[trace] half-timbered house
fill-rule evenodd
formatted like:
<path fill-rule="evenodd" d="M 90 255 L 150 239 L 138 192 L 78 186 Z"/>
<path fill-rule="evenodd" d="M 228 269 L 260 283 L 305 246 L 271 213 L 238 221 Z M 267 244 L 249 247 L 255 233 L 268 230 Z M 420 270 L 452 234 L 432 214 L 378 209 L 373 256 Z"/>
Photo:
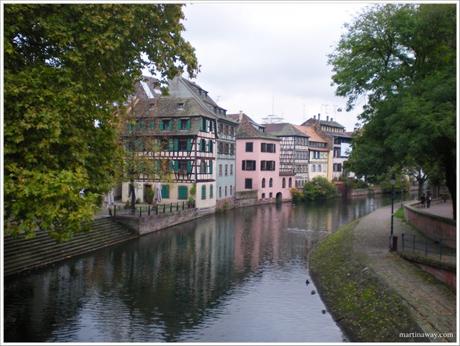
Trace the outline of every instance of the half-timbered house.
<path fill-rule="evenodd" d="M 309 161 L 308 140 L 309 137 L 303 132 L 297 129 L 294 125 L 287 123 L 264 124 L 266 132 L 281 139 L 280 148 L 280 175 L 290 176 L 295 175 L 295 187 L 301 188 L 308 180 L 308 165 Z"/>
<path fill-rule="evenodd" d="M 215 115 L 203 106 L 194 98 L 154 95 L 153 93 L 149 96 L 135 95 L 131 100 L 132 105 L 128 112 L 128 117 L 123 137 L 125 146 L 138 157 L 147 158 L 141 162 L 144 167 L 137 167 L 137 175 L 135 181 L 136 195 L 139 202 L 146 202 L 149 194 L 155 183 L 161 183 L 161 203 L 193 202 L 198 209 L 215 208 L 216 198 L 215 170 L 216 164 L 216 137 L 217 125 Z M 122 188 L 122 200 L 126 202 L 129 198 L 129 182 L 124 182 Z"/>

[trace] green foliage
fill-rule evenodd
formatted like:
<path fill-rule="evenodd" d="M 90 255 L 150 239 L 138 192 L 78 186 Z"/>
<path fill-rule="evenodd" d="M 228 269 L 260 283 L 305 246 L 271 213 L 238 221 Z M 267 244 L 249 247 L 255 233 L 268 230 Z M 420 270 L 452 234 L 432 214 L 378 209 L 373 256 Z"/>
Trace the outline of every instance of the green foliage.
<path fill-rule="evenodd" d="M 152 204 L 154 196 L 154 193 L 152 189 L 147 189 L 146 192 L 146 196 L 145 196 L 146 201 L 148 204 Z"/>
<path fill-rule="evenodd" d="M 349 189 L 364 189 L 369 187 L 369 184 L 366 182 L 360 179 L 352 178 L 347 178 L 345 181 L 345 186 Z"/>
<path fill-rule="evenodd" d="M 295 203 L 301 202 L 303 199 L 303 191 L 296 188 L 291 188 L 290 191 L 292 197 L 292 201 Z"/>
<path fill-rule="evenodd" d="M 396 217 L 402 220 L 404 220 L 404 208 L 400 208 L 395 212 L 394 213 L 394 217 Z"/>
<path fill-rule="evenodd" d="M 46 229 L 55 239 L 67 239 L 81 228 L 82 223 L 89 222 L 96 207 L 96 196 L 108 191 L 114 182 L 122 162 L 122 152 L 119 146 L 118 117 L 114 115 L 116 104 L 123 104 L 144 67 L 164 80 L 173 77 L 185 69 L 192 75 L 198 70 L 193 47 L 180 35 L 184 29 L 181 23 L 183 16 L 181 5 L 150 4 L 146 5 L 100 4 L 5 4 L 4 9 L 4 216 L 6 234 L 25 233 L 32 237 L 38 228 Z M 78 192 L 85 188 L 85 198 L 80 198 Z"/>
<path fill-rule="evenodd" d="M 379 175 L 393 168 L 421 167 L 424 172 L 439 182 L 440 170 L 444 174 L 446 183 L 452 195 L 456 194 L 456 115 L 456 5 L 442 4 L 402 5 L 388 4 L 374 6 L 363 13 L 348 27 L 347 33 L 343 35 L 334 53 L 329 56 L 329 62 L 333 67 L 333 80 L 337 87 L 337 94 L 348 98 L 348 108 L 353 107 L 358 97 L 366 95 L 368 102 L 360 116 L 363 126 L 353 137 L 352 151 L 348 167 L 359 175 Z"/>
<path fill-rule="evenodd" d="M 326 199 L 331 198 L 337 196 L 337 190 L 334 184 L 330 182 L 324 177 L 315 177 L 310 181 L 306 183 L 303 188 L 303 196 L 304 200 L 313 200 Z"/>

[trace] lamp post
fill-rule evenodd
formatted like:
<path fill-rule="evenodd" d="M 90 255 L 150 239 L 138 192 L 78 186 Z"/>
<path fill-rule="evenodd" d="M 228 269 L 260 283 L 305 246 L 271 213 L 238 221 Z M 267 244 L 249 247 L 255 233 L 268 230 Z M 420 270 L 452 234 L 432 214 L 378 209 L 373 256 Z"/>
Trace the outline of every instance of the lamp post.
<path fill-rule="evenodd" d="M 393 245 L 392 247 L 394 229 L 393 225 L 394 211 L 394 189 L 396 180 L 395 178 L 395 174 L 393 173 L 391 178 L 390 181 L 392 187 L 391 194 L 391 223 L 390 238 L 390 242 L 389 247 L 390 251 L 393 250 Z"/>

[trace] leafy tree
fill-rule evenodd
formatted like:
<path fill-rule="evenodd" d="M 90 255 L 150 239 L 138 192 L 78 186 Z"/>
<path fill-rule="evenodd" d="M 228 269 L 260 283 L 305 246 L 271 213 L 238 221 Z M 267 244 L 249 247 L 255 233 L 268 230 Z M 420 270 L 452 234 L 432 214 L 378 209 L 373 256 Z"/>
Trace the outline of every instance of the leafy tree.
<path fill-rule="evenodd" d="M 361 174 L 375 174 L 399 167 L 419 167 L 427 174 L 442 170 L 453 201 L 455 218 L 456 181 L 456 6 L 447 4 L 401 5 L 376 5 L 362 13 L 347 29 L 335 50 L 329 57 L 329 62 L 333 67 L 333 81 L 337 86 L 336 94 L 348 97 L 347 106 L 353 107 L 358 97 L 367 97 L 367 103 L 360 117 L 364 125 L 353 138 L 350 167 Z"/>
<path fill-rule="evenodd" d="M 32 237 L 37 229 L 43 229 L 58 240 L 68 239 L 75 232 L 81 229 L 82 222 L 91 220 L 99 196 L 110 188 L 121 164 L 122 155 L 119 146 L 118 117 L 113 115 L 117 105 L 122 104 L 132 92 L 133 84 L 140 78 L 142 69 L 146 68 L 164 82 L 186 69 L 192 77 L 198 70 L 193 48 L 181 35 L 184 28 L 181 22 L 183 15 L 181 5 L 146 4 L 5 4 L 4 9 L 4 215 L 6 235 L 24 233 Z M 79 193 L 83 188 L 85 192 L 81 198 Z"/>
<path fill-rule="evenodd" d="M 303 188 L 303 196 L 305 200 L 311 200 L 326 199 L 337 196 L 337 190 L 334 184 L 330 182 L 324 177 L 315 177 L 310 181 L 306 183 Z"/>

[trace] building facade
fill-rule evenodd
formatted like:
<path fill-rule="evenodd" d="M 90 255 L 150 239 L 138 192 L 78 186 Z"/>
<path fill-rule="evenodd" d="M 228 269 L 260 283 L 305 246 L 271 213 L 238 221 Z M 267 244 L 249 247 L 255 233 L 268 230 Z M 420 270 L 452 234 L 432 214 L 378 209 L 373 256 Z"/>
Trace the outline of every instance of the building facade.
<path fill-rule="evenodd" d="M 338 123 L 328 116 L 326 116 L 326 120 L 321 120 L 321 116 L 319 113 L 318 116 L 314 116 L 306 121 L 302 125 L 315 127 L 314 128 L 323 135 L 328 137 L 332 143 L 332 160 L 330 163 L 331 179 L 338 179 L 345 174 L 352 177 L 353 173 L 349 172 L 344 172 L 344 163 L 346 162 L 351 150 L 351 133 L 345 131 L 345 127 Z"/>
<path fill-rule="evenodd" d="M 257 124 L 244 113 L 232 115 L 233 119 L 238 119 L 239 124 L 236 135 L 236 192 L 256 191 L 258 201 L 282 200 L 286 200 L 291 198 L 290 190 L 289 186 L 293 187 L 295 180 L 295 174 L 283 175 L 280 174 L 280 146 L 281 140 L 274 136 L 265 133 L 263 126 Z"/>
<path fill-rule="evenodd" d="M 123 135 L 123 141 L 128 153 L 132 154 L 131 166 L 128 159 L 126 169 L 135 172 L 134 184 L 126 180 L 122 185 L 122 202 L 128 201 L 134 187 L 138 202 L 149 202 L 156 183 L 161 184 L 161 203 L 166 204 L 179 202 L 192 203 L 199 209 L 214 209 L 216 204 L 216 156 L 217 120 L 214 114 L 205 108 L 194 98 L 167 96 L 158 95 L 151 90 L 144 95 L 138 92 L 131 98 L 126 125 Z M 136 90 L 142 90 L 149 87 L 152 79 L 146 78 Z"/>
<path fill-rule="evenodd" d="M 302 132 L 309 137 L 309 154 L 308 175 L 308 179 L 310 180 L 316 177 L 320 176 L 325 178 L 331 181 L 331 173 L 329 168 L 331 159 L 330 151 L 330 144 L 327 139 L 323 137 L 316 131 L 314 127 L 300 125 L 302 126 L 295 126 L 298 130 Z"/>
<path fill-rule="evenodd" d="M 277 137 L 281 139 L 280 148 L 280 174 L 288 176 L 295 175 L 295 187 L 300 188 L 308 181 L 309 151 L 309 137 L 303 132 L 297 129 L 294 125 L 287 123 L 273 123 L 264 125 L 267 133 Z"/>
<path fill-rule="evenodd" d="M 238 123 L 227 116 L 225 109 L 221 107 L 210 97 L 208 92 L 198 85 L 182 77 L 176 77 L 169 82 L 169 91 L 170 95 L 178 97 L 193 97 L 203 107 L 215 116 L 217 123 L 216 152 L 216 193 L 217 207 L 221 207 L 227 204 L 232 204 L 235 188 L 235 179 L 236 175 L 235 170 L 235 142 L 236 128 Z"/>

